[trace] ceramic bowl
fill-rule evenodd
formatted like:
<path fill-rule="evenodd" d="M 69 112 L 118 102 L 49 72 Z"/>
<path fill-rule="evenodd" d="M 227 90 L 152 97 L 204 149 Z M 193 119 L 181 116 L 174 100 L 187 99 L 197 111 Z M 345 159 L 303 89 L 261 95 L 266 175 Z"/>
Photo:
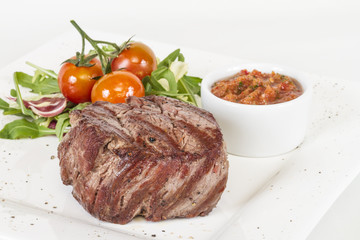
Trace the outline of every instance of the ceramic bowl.
<path fill-rule="evenodd" d="M 268 157 L 286 153 L 294 149 L 302 143 L 305 135 L 309 117 L 309 106 L 311 101 L 312 89 L 311 81 L 305 74 L 294 69 L 287 67 L 268 64 L 242 64 L 244 65 L 231 66 L 211 72 L 203 80 L 201 85 L 202 107 L 212 113 L 220 126 L 227 146 L 228 153 L 241 156 L 252 157 Z M 241 71 L 243 69 L 250 71 L 255 69 L 267 73 L 275 72 L 286 75 L 295 79 L 299 82 L 303 89 L 303 94 L 297 98 L 287 102 L 265 105 L 250 105 L 230 102 L 217 97 L 211 93 L 211 88 L 215 82 L 228 78 Z"/>

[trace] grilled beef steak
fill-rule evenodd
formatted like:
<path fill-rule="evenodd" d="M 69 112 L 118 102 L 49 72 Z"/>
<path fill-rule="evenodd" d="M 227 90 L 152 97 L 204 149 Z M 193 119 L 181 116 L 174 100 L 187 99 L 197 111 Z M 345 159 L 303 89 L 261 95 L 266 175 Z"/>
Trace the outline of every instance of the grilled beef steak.
<path fill-rule="evenodd" d="M 115 223 L 125 224 L 131 221 L 135 216 L 140 215 L 151 221 L 156 221 L 178 217 L 191 217 L 207 215 L 216 205 L 226 185 L 228 173 L 228 164 L 225 146 L 219 127 L 211 114 L 206 111 L 174 99 L 156 96 L 149 96 L 144 98 L 130 97 L 126 104 L 113 104 L 106 102 L 97 102 L 80 111 L 74 111 L 70 114 L 72 127 L 58 147 L 58 154 L 60 161 L 61 177 L 64 184 L 73 186 L 73 195 L 84 208 L 92 215 L 102 220 Z"/>

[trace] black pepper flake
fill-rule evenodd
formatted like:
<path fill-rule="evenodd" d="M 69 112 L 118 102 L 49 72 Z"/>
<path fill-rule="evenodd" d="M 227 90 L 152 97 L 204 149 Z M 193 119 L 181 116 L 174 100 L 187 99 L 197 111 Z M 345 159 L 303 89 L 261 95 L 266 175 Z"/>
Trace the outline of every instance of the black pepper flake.
<path fill-rule="evenodd" d="M 152 137 L 149 137 L 148 140 L 152 143 L 156 141 L 156 139 Z"/>
<path fill-rule="evenodd" d="M 165 230 L 162 230 L 162 232 L 165 232 Z"/>
<path fill-rule="evenodd" d="M 156 234 L 152 234 L 151 237 L 156 237 Z"/>

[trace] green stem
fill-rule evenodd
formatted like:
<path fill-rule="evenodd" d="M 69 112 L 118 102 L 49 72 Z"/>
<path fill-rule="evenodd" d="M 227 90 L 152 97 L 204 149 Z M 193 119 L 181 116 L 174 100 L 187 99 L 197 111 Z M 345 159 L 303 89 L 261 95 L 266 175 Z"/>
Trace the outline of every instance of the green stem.
<path fill-rule="evenodd" d="M 22 113 L 25 115 L 31 116 L 33 119 L 37 119 L 36 118 L 32 111 L 31 111 L 27 109 L 26 108 L 23 102 L 23 101 L 20 90 L 18 81 L 16 71 L 13 76 L 14 84 L 16 89 L 17 95 L 17 102 L 19 105 Z"/>
<path fill-rule="evenodd" d="M 106 41 L 96 40 L 95 42 L 103 44 L 107 44 L 112 46 L 117 50 L 115 51 L 120 51 L 121 50 L 119 46 L 115 43 Z M 107 54 L 106 51 L 105 54 Z"/>
<path fill-rule="evenodd" d="M 106 56 L 106 54 L 102 49 L 98 47 L 97 42 L 98 41 L 95 41 L 84 32 L 77 23 L 74 20 L 70 20 L 71 23 L 81 35 L 84 38 L 93 46 L 97 53 L 98 53 L 102 68 L 103 73 L 106 74 L 107 64 L 105 61 L 104 56 Z"/>
<path fill-rule="evenodd" d="M 83 34 L 81 34 L 82 40 L 82 48 L 80 56 L 80 60 L 79 65 L 82 66 L 84 62 L 84 58 L 85 44 L 85 38 Z"/>
<path fill-rule="evenodd" d="M 99 40 L 95 40 L 93 39 L 83 31 L 77 23 L 73 20 L 70 20 L 71 23 L 81 35 L 83 39 L 84 42 L 85 38 L 93 47 L 97 53 L 100 61 L 101 63 L 103 73 L 106 74 L 112 70 L 108 70 L 110 69 L 109 63 L 110 64 L 112 59 L 117 57 L 128 45 L 131 39 L 131 38 L 126 42 L 120 46 L 119 47 L 116 43 L 105 41 Z M 106 44 L 111 46 L 115 48 L 115 51 L 109 53 L 105 51 L 98 46 L 98 44 Z M 84 48 L 84 43 L 83 46 Z"/>
<path fill-rule="evenodd" d="M 15 85 L 14 83 L 17 93 L 17 97 L 19 100 L 19 102 L 20 108 L 23 114 L 27 114 L 25 113 L 25 109 L 26 109 L 23 103 L 23 101 L 19 87 L 19 86 L 16 74 L 14 72 L 13 78 Z"/>

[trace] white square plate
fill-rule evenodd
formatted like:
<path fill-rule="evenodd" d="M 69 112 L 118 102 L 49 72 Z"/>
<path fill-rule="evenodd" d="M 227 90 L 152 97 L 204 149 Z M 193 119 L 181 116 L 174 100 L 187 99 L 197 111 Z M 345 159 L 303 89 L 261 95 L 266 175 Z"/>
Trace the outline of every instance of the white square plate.
<path fill-rule="evenodd" d="M 30 140 L 0 140 L 0 239 L 218 239 L 262 239 L 304 239 L 321 217 L 344 189 L 359 172 L 360 164 L 356 156 L 356 146 L 360 146 L 360 113 L 358 105 L 360 102 L 355 90 L 360 87 L 358 82 L 340 81 L 308 75 L 315 81 L 312 117 L 307 137 L 299 148 L 285 155 L 269 158 L 244 158 L 229 156 L 230 166 L 228 185 L 218 205 L 208 216 L 189 219 L 168 220 L 155 223 L 146 221 L 139 217 L 124 226 L 102 222 L 89 215 L 71 195 L 72 186 L 63 186 L 60 178 L 57 154 L 58 139 L 54 137 L 46 137 Z M 62 35 L 4 68 L 0 72 L 1 89 L 0 97 L 4 99 L 13 87 L 12 77 L 13 71 L 22 71 L 32 74 L 32 69 L 24 63 L 29 61 L 42 67 L 58 71 L 61 62 L 75 54 L 81 47 L 80 37 L 75 32 Z M 186 60 L 189 64 L 189 75 L 203 76 L 212 69 L 225 65 L 250 62 L 187 48 L 181 48 Z M 161 59 L 178 47 L 162 43 L 143 40 Z M 96 32 L 89 32 L 91 36 L 121 43 L 129 37 Z M 0 115 L 0 128 L 15 117 Z"/>

